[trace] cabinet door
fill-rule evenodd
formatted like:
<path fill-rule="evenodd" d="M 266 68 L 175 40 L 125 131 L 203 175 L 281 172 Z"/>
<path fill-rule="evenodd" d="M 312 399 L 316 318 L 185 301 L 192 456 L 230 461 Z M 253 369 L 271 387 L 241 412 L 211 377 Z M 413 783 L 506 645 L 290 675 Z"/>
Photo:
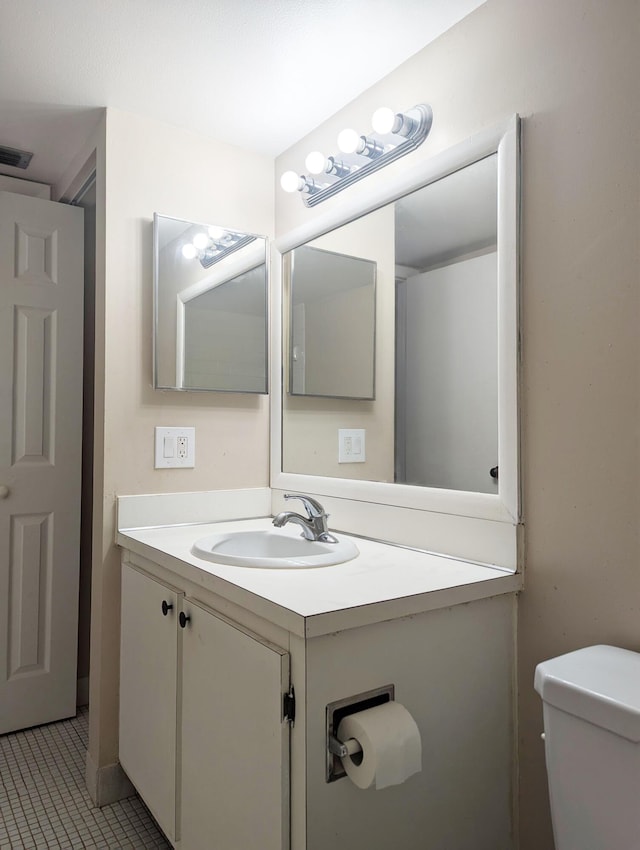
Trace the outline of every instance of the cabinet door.
<path fill-rule="evenodd" d="M 176 840 L 176 781 L 178 596 L 175 591 L 124 563 L 122 573 L 120 714 L 119 756 L 122 766 L 162 829 L 171 840 Z"/>
<path fill-rule="evenodd" d="M 289 725 L 283 718 L 283 695 L 289 687 L 289 656 L 285 651 L 264 642 L 187 599 L 184 608 L 190 619 L 184 628 L 182 652 L 182 846 L 185 850 L 284 850 L 289 847 Z"/>

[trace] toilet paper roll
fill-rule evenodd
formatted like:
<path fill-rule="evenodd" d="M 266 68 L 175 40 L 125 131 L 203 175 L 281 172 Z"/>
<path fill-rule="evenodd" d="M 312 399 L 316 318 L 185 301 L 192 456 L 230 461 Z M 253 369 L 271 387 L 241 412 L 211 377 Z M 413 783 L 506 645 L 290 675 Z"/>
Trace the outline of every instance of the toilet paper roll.
<path fill-rule="evenodd" d="M 414 719 L 404 706 L 394 700 L 347 716 L 340 723 L 337 730 L 337 738 L 344 742 L 351 738 L 357 739 L 363 752 L 346 756 L 340 760 L 348 776 L 357 787 L 365 789 L 375 784 L 376 789 L 399 784 L 422 769 L 422 750 L 420 733 Z"/>

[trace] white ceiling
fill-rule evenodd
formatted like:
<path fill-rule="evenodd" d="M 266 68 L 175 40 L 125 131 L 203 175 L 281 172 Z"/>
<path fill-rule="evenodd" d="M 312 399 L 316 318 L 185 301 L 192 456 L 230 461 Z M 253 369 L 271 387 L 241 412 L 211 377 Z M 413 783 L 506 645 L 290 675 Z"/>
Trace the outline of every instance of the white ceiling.
<path fill-rule="evenodd" d="M 2 166 L 0 173 L 55 183 L 98 121 L 100 107 L 110 106 L 155 117 L 212 137 L 273 156 L 277 155 L 478 6 L 483 0 L 168 0 L 6 0 L 0 3 L 0 144 L 36 152 L 28 172 Z"/>

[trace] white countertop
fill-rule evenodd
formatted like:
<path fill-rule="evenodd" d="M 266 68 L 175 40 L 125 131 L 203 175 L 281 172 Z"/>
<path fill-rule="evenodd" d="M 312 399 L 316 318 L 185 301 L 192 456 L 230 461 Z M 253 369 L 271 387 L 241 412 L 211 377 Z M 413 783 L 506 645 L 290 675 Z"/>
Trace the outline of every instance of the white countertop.
<path fill-rule="evenodd" d="M 361 554 L 346 563 L 326 567 L 295 569 L 251 568 L 222 565 L 194 556 L 190 548 L 198 538 L 215 533 L 273 529 L 270 517 L 256 519 L 120 530 L 116 541 L 121 547 L 158 564 L 186 579 L 301 636 L 308 637 L 418 613 L 521 589 L 521 576 L 504 570 L 334 532 L 336 537 L 352 539 Z M 299 528 L 291 525 L 278 530 L 284 534 L 299 536 Z"/>

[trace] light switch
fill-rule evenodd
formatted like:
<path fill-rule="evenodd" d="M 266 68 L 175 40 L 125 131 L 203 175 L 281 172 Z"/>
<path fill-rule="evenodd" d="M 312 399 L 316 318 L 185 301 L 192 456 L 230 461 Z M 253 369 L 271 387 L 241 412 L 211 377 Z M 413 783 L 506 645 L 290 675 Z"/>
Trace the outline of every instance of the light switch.
<path fill-rule="evenodd" d="M 352 463 L 365 462 L 366 458 L 365 443 L 365 429 L 338 429 L 338 463 Z"/>
<path fill-rule="evenodd" d="M 193 468 L 195 464 L 195 427 L 163 427 L 157 426 L 155 430 L 155 468 Z"/>

